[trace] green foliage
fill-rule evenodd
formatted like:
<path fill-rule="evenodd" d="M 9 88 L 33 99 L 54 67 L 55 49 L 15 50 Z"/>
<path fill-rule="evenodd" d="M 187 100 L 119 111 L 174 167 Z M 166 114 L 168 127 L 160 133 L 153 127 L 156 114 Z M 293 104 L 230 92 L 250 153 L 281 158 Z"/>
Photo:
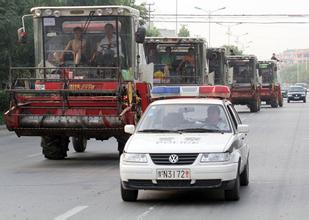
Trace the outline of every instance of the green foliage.
<path fill-rule="evenodd" d="M 243 55 L 243 51 L 238 48 L 237 46 L 233 45 L 223 45 L 222 48 L 223 46 L 226 50 L 226 54 L 229 55 L 233 55 L 232 53 L 233 51 L 234 55 Z"/>
<path fill-rule="evenodd" d="M 161 35 L 160 32 L 155 26 L 151 25 L 150 30 L 149 27 L 146 31 L 146 36 L 149 37 L 159 37 Z"/>
<path fill-rule="evenodd" d="M 3 91 L 0 91 L 0 112 L 4 112 L 4 111 L 8 110 L 9 106 L 9 98 L 7 93 Z"/>
<path fill-rule="evenodd" d="M 3 91 L 0 90 L 0 124 L 3 124 L 3 113 L 8 110 L 9 106 L 9 99 L 8 94 Z"/>
<path fill-rule="evenodd" d="M 298 64 L 295 64 L 283 67 L 282 68 L 279 73 L 280 73 L 281 82 L 293 84 L 299 82 L 304 82 L 309 84 L 309 63 L 302 63 Z"/>
<path fill-rule="evenodd" d="M 178 37 L 190 37 L 190 32 L 187 27 L 187 25 L 181 25 L 181 27 L 178 33 Z"/>

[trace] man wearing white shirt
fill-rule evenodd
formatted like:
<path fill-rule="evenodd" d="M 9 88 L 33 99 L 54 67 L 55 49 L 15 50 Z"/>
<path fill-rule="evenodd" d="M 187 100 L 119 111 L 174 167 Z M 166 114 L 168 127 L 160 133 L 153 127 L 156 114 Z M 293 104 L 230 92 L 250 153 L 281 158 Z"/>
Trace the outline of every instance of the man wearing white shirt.
<path fill-rule="evenodd" d="M 92 59 L 92 60 L 96 59 L 97 63 L 101 65 L 101 60 L 104 60 L 102 64 L 104 66 L 108 65 L 106 60 L 107 58 L 110 62 L 114 62 L 112 60 L 113 58 L 117 58 L 117 36 L 114 32 L 114 27 L 111 23 L 107 23 L 104 28 L 105 32 L 105 37 L 98 43 L 96 51 Z M 121 41 L 120 37 L 118 38 L 119 52 L 119 57 L 123 56 L 122 54 Z"/>

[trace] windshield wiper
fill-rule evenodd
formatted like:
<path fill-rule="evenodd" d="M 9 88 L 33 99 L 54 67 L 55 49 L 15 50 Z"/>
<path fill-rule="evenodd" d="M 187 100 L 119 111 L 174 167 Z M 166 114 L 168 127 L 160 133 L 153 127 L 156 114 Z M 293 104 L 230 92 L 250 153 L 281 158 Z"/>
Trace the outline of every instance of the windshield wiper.
<path fill-rule="evenodd" d="M 223 133 L 225 132 L 217 129 L 213 129 L 199 128 L 188 128 L 186 129 L 181 129 L 176 131 L 181 132 L 189 132 L 204 133 Z"/>
<path fill-rule="evenodd" d="M 179 131 L 173 130 L 158 129 L 143 129 L 145 130 L 140 130 L 137 132 L 144 132 L 147 133 L 145 132 L 153 133 L 151 132 L 156 133 L 176 133 Z"/>

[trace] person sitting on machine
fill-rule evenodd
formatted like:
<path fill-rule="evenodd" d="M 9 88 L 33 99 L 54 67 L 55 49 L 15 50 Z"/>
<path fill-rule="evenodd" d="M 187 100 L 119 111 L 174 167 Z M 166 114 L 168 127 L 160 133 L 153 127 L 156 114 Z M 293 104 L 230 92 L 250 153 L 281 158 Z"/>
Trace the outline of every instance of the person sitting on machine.
<path fill-rule="evenodd" d="M 115 66 L 118 53 L 118 49 L 119 49 L 119 54 L 121 57 L 122 55 L 121 42 L 121 38 L 119 37 L 117 42 L 117 37 L 115 33 L 114 32 L 114 27 L 111 23 L 107 23 L 104 28 L 105 34 L 104 38 L 97 44 L 97 47 L 91 59 L 91 61 L 96 63 L 99 66 Z M 118 44 L 118 48 L 117 49 L 117 44 L 118 42 Z"/>
<path fill-rule="evenodd" d="M 184 56 L 180 64 L 178 65 L 177 70 L 178 73 L 181 73 L 181 75 L 184 75 L 184 81 L 186 82 L 190 82 L 194 81 L 193 76 L 196 60 L 195 61 L 195 56 L 194 49 L 190 47 L 188 50 L 188 54 Z"/>
<path fill-rule="evenodd" d="M 64 62 L 68 59 L 70 59 L 70 54 L 67 53 L 70 51 L 72 51 L 73 59 L 73 61 L 75 65 L 79 65 L 81 61 L 82 62 L 85 62 L 85 54 L 84 56 L 86 49 L 86 41 L 82 36 L 82 28 L 80 27 L 75 27 L 73 30 L 74 35 L 74 39 L 70 40 L 66 46 L 63 53 L 62 52 L 61 58 L 60 58 L 62 62 Z"/>

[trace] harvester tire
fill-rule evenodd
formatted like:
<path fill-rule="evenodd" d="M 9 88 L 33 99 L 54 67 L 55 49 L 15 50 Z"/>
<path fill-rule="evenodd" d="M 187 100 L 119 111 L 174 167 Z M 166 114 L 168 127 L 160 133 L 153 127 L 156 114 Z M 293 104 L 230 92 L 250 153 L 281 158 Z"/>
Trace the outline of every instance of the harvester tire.
<path fill-rule="evenodd" d="M 45 158 L 53 160 L 59 160 L 64 159 L 67 155 L 69 140 L 69 138 L 68 137 L 50 136 L 44 136 L 41 138 L 41 142 L 42 152 L 45 157 Z"/>
<path fill-rule="evenodd" d="M 279 103 L 278 103 L 280 107 L 283 107 L 283 97 L 280 97 L 279 99 Z"/>
<path fill-rule="evenodd" d="M 87 139 L 83 137 L 73 137 L 72 140 L 74 150 L 79 153 L 84 152 L 86 149 L 87 143 Z"/>
<path fill-rule="evenodd" d="M 260 107 L 259 106 L 259 102 L 257 99 L 255 102 L 250 105 L 249 104 L 250 112 L 258 112 Z"/>
<path fill-rule="evenodd" d="M 271 107 L 273 108 L 277 108 L 278 106 L 278 98 L 277 98 L 271 102 Z"/>

